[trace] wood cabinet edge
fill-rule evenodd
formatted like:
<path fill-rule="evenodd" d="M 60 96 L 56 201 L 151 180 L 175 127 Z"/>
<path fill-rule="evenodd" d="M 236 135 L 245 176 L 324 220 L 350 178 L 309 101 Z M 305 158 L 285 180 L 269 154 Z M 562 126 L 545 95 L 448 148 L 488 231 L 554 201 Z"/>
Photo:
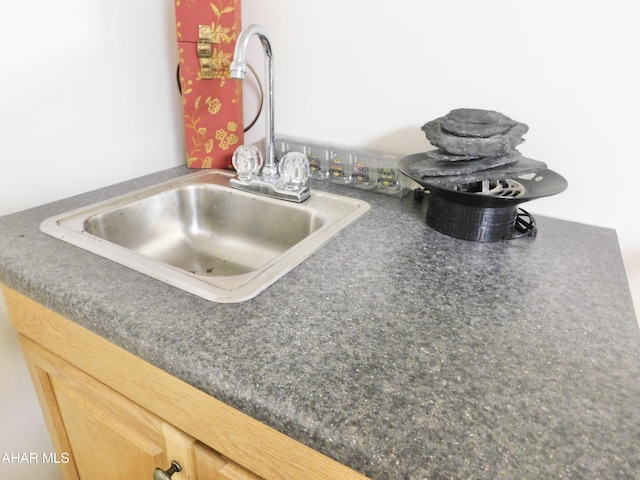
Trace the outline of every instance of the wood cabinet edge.
<path fill-rule="evenodd" d="M 366 477 L 233 408 L 117 346 L 70 320 L 8 287 L 2 286 L 11 321 L 18 332 L 171 424 L 234 461 L 266 479 L 273 478 L 297 480 L 301 478 L 326 479 L 364 480 Z"/>

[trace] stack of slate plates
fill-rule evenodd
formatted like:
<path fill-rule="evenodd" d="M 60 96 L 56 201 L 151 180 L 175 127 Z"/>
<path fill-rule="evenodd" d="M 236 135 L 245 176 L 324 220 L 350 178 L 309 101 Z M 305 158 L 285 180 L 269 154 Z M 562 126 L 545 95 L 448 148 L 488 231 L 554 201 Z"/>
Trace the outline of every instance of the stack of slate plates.
<path fill-rule="evenodd" d="M 454 184 L 474 182 L 490 178 L 494 180 L 509 177 L 534 170 L 544 170 L 547 164 L 524 156 L 515 148 L 524 141 L 523 136 L 528 130 L 528 126 L 496 111 L 465 108 L 453 110 L 446 115 L 426 123 L 422 128 L 431 144 L 439 148 L 424 153 L 424 157 L 412 165 L 412 173 L 420 178 L 433 177 L 428 180 L 441 184 Z"/>
<path fill-rule="evenodd" d="M 528 130 L 528 126 L 496 111 L 464 108 L 453 110 L 446 115 L 426 123 L 422 128 L 431 144 L 438 149 L 403 157 L 398 164 L 401 172 L 421 185 L 430 192 L 426 223 L 442 233 L 461 239 L 486 242 L 535 235 L 535 222 L 529 214 L 518 208 L 519 204 L 534 199 L 559 193 L 567 187 L 567 182 L 562 176 L 548 169 L 545 163 L 525 157 L 515 148 L 524 141 L 523 136 Z M 523 222 L 522 215 L 530 219 Z"/>

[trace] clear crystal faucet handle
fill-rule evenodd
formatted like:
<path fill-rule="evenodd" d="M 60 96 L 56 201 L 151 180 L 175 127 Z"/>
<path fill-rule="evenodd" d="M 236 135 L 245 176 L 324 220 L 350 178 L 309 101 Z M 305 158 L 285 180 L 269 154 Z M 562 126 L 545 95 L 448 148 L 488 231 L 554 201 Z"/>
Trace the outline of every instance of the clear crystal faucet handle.
<path fill-rule="evenodd" d="M 250 145 L 240 145 L 235 151 L 232 157 L 232 164 L 237 173 L 239 180 L 246 183 L 257 177 L 260 170 L 263 164 L 263 158 L 260 151 L 256 146 Z"/>
<path fill-rule="evenodd" d="M 308 158 L 303 153 L 297 152 L 288 152 L 279 162 L 278 167 L 281 179 L 284 183 L 285 188 L 290 189 L 297 189 L 305 186 L 310 175 L 310 168 Z"/>

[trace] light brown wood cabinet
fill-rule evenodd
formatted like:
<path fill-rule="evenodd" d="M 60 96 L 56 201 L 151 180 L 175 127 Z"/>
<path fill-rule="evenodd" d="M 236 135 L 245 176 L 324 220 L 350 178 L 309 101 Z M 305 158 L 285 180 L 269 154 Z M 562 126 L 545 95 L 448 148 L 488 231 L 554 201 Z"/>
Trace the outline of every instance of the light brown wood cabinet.
<path fill-rule="evenodd" d="M 21 345 L 37 392 L 65 479 L 93 480 L 100 478 L 130 480 L 152 479 L 154 468 L 168 469 L 174 460 L 182 470 L 172 476 L 174 480 L 340 479 L 365 479 L 360 474 L 272 429 L 123 350 L 80 326 L 10 289 L 2 287 L 11 319 L 20 336 Z"/>

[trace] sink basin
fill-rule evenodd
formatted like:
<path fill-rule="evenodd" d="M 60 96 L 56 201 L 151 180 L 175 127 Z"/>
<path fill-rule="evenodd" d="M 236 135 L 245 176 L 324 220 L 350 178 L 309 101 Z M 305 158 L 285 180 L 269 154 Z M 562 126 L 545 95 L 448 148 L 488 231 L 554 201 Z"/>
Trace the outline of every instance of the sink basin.
<path fill-rule="evenodd" d="M 119 263 L 211 301 L 227 303 L 244 301 L 255 296 L 320 248 L 341 230 L 366 212 L 371 207 L 363 201 L 314 190 L 308 200 L 300 204 L 259 196 L 229 187 L 229 181 L 235 174 L 222 170 L 205 170 L 50 218 L 41 223 L 40 231 Z"/>

